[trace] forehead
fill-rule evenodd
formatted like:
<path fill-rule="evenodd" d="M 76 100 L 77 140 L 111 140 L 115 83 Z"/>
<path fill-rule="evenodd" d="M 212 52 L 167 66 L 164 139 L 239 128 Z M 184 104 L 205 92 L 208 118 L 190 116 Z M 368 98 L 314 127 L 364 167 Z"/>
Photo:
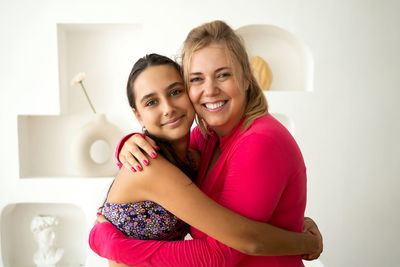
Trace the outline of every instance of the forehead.
<path fill-rule="evenodd" d="M 191 60 L 190 65 L 189 71 L 192 73 L 197 72 L 206 72 L 210 71 L 210 72 L 222 67 L 230 67 L 235 72 L 240 71 L 240 66 L 238 62 L 234 56 L 229 51 L 225 44 L 213 43 L 194 52 L 193 52 Z"/>
<path fill-rule="evenodd" d="M 148 67 L 141 73 L 139 75 L 136 79 L 133 85 L 133 90 L 134 88 L 136 98 L 138 99 L 142 96 L 151 93 L 156 93 L 164 90 L 171 84 L 175 82 L 182 82 L 182 77 L 174 67 L 170 65 L 161 65 L 159 66 L 152 66 Z"/>
<path fill-rule="evenodd" d="M 199 49 L 193 53 L 190 66 L 191 70 L 195 71 L 195 69 L 201 69 L 211 65 L 224 65 L 228 64 L 228 60 L 225 47 L 219 44 L 211 44 L 203 48 Z"/>

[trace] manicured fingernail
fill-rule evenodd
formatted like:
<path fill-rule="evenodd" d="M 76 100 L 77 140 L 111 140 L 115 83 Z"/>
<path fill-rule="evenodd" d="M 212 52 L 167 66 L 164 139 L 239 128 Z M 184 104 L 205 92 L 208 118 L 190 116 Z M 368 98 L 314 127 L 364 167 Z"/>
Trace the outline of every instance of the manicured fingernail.
<path fill-rule="evenodd" d="M 155 146 L 155 147 L 158 151 L 160 148 L 156 145 Z"/>
<path fill-rule="evenodd" d="M 134 172 L 136 172 L 135 168 L 131 167 L 131 170 Z"/>
<path fill-rule="evenodd" d="M 152 151 L 151 156 L 152 158 L 156 158 L 157 154 L 153 152 Z"/>
<path fill-rule="evenodd" d="M 96 215 L 98 216 L 103 215 L 99 212 L 97 212 Z"/>
<path fill-rule="evenodd" d="M 136 169 L 140 171 L 141 169 L 142 171 L 142 167 L 138 165 L 137 164 Z"/>
<path fill-rule="evenodd" d="M 148 165 L 148 161 L 147 160 L 143 160 L 144 165 L 147 166 Z"/>

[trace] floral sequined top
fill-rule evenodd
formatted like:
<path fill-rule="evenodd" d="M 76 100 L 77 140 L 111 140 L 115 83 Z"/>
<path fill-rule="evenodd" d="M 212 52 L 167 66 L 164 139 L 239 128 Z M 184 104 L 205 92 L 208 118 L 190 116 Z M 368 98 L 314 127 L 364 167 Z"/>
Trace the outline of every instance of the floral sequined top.
<path fill-rule="evenodd" d="M 106 217 L 106 219 L 110 222 L 118 229 L 127 236 L 137 239 L 144 240 L 183 240 L 185 236 L 189 233 L 190 226 L 168 211 L 158 204 L 152 201 L 140 201 L 140 202 L 120 204 L 105 202 L 101 213 Z M 188 162 L 191 169 L 197 173 L 198 167 L 190 151 L 188 149 L 186 156 Z M 122 168 L 122 163 L 121 163 L 117 165 Z"/>
<path fill-rule="evenodd" d="M 102 214 L 117 228 L 127 236 L 137 239 L 144 240 L 183 240 L 189 230 L 189 226 L 181 220 L 158 204 L 151 201 L 142 201 L 140 202 L 123 204 L 119 204 L 106 202 L 103 209 Z"/>

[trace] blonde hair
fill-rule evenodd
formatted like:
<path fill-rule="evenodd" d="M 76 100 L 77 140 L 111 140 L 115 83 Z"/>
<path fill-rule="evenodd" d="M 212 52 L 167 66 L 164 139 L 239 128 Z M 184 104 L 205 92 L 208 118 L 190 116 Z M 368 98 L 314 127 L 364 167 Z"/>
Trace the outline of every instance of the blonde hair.
<path fill-rule="evenodd" d="M 185 84 L 190 88 L 189 79 L 189 70 L 193 53 L 212 44 L 222 45 L 225 49 L 226 54 L 232 68 L 234 67 L 234 59 L 239 63 L 240 69 L 238 70 L 233 69 L 237 83 L 238 81 L 237 77 L 241 75 L 244 84 L 240 85 L 249 84 L 246 94 L 244 113 L 245 118 L 242 127 L 243 131 L 247 130 L 256 119 L 268 113 L 268 106 L 267 101 L 251 70 L 247 53 L 242 40 L 229 25 L 222 21 L 216 20 L 202 25 L 191 30 L 184 42 L 182 54 L 182 64 Z M 196 114 L 196 120 L 199 127 L 203 134 L 208 133 L 206 122 Z"/>

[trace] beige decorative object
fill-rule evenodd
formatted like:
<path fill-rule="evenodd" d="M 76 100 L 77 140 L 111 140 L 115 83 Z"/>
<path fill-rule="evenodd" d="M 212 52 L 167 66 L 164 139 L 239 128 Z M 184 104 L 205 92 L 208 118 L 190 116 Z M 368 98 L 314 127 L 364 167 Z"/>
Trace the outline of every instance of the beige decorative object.
<path fill-rule="evenodd" d="M 273 77 L 272 73 L 269 66 L 266 61 L 265 61 L 259 56 L 255 56 L 250 59 L 250 64 L 254 75 L 261 88 L 264 90 L 269 90 Z"/>
<path fill-rule="evenodd" d="M 107 120 L 105 114 L 94 114 L 92 120 L 87 124 L 82 127 L 73 140 L 72 149 L 72 160 L 75 167 L 78 171 L 79 175 L 88 176 L 94 176 L 101 177 L 114 176 L 118 170 L 114 156 L 114 150 L 119 141 L 122 136 L 122 134 L 119 128 Z"/>

